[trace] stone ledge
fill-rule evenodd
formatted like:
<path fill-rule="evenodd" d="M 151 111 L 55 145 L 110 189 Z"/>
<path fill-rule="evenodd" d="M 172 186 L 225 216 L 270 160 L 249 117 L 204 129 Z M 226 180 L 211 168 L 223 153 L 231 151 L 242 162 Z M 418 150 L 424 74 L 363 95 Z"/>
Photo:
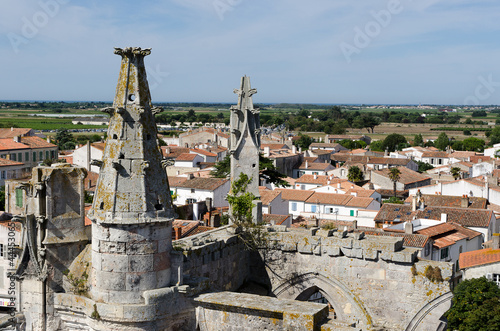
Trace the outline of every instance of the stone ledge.
<path fill-rule="evenodd" d="M 258 316 L 270 319 L 281 320 L 286 330 L 318 330 L 320 325 L 328 315 L 328 306 L 323 304 L 314 303 L 268 297 L 243 293 L 227 292 L 219 292 L 200 295 L 195 300 L 199 307 L 213 311 L 219 312 L 225 316 L 232 314 Z M 230 330 L 232 325 L 224 325 L 224 330 Z M 251 325 L 237 325 L 240 327 L 251 327 Z"/>

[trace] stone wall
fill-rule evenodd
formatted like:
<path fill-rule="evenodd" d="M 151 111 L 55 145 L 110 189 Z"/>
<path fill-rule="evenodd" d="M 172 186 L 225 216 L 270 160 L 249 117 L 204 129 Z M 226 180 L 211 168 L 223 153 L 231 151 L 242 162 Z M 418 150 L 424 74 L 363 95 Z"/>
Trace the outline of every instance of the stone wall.
<path fill-rule="evenodd" d="M 249 273 L 248 254 L 244 246 L 234 233 L 234 229 L 229 226 L 225 226 L 212 231 L 192 236 L 181 240 L 173 241 L 173 250 L 178 252 L 182 251 L 182 265 L 177 261 L 173 261 L 172 265 L 174 269 L 181 267 L 184 280 L 179 282 L 176 275 L 180 273 L 173 271 L 173 278 L 172 283 L 178 282 L 193 285 L 206 282 L 210 285 L 210 291 L 235 291 L 243 284 Z"/>
<path fill-rule="evenodd" d="M 255 281 L 270 285 L 273 294 L 280 298 L 305 300 L 316 291 L 320 292 L 334 308 L 338 321 L 366 329 L 381 327 L 391 330 L 404 330 L 410 323 L 418 312 L 431 301 L 449 293 L 450 289 L 449 280 L 452 274 L 452 264 L 427 261 L 416 261 L 417 250 L 402 247 L 402 241 L 396 238 L 371 236 L 365 237 L 361 234 L 347 234 L 346 232 L 316 231 L 293 230 L 289 232 L 274 232 L 270 237 L 275 249 L 267 251 L 262 260 L 266 261 L 266 274 Z M 432 282 L 424 276 L 426 267 L 431 264 L 440 267 L 444 282 Z M 439 314 L 434 322 L 438 324 Z M 257 269 L 254 265 L 251 270 Z"/>

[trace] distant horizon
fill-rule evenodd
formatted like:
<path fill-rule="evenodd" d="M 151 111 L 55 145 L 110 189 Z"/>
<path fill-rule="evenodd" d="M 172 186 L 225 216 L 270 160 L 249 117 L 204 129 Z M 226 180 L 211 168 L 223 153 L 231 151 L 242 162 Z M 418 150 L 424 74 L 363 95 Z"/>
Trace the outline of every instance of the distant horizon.
<path fill-rule="evenodd" d="M 450 104 L 439 104 L 423 103 L 415 104 L 385 103 L 319 103 L 297 102 L 254 102 L 254 104 L 274 105 L 285 104 L 307 105 L 330 106 L 402 106 L 440 106 L 475 107 L 497 107 L 500 105 L 494 104 L 470 105 Z M 82 102 L 101 103 L 113 103 L 113 101 L 91 100 L 35 100 L 0 100 L 0 102 L 39 102 L 53 102 L 76 103 Z M 225 104 L 229 105 L 236 104 L 236 102 L 227 102 L 190 101 L 152 101 L 152 103 L 185 103 L 189 104 L 192 103 L 215 104 Z"/>

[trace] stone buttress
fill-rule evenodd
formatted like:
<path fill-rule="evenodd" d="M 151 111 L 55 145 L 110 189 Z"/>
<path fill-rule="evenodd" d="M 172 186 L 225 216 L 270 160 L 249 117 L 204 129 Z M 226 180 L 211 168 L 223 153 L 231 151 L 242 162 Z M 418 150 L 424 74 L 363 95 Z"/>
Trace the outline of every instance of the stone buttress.
<path fill-rule="evenodd" d="M 231 165 L 231 182 L 238 180 L 241 173 L 246 173 L 251 180 L 246 191 L 253 194 L 256 198 L 254 201 L 254 207 L 252 213 L 254 222 L 259 224 L 262 220 L 262 204 L 260 200 L 259 185 L 259 164 L 260 142 L 260 111 L 254 108 L 252 97 L 253 94 L 257 93 L 257 89 L 252 89 L 250 85 L 250 78 L 246 76 L 241 78 L 241 84 L 239 89 L 235 89 L 234 93 L 238 95 L 238 104 L 231 107 L 230 124 L 231 128 L 230 143 Z"/>
<path fill-rule="evenodd" d="M 161 162 L 161 155 L 157 142 L 157 132 L 154 116 L 158 109 L 152 108 L 144 61 L 144 56 L 151 54 L 149 49 L 132 48 L 118 49 L 114 52 L 122 57 L 121 66 L 113 107 L 102 109 L 110 114 L 110 121 L 100 174 L 92 207 L 89 216 L 92 222 L 92 262 L 91 293 L 92 299 L 100 302 L 129 304 L 144 303 L 143 291 L 170 286 L 171 223 L 173 216 L 170 193 L 167 176 Z"/>

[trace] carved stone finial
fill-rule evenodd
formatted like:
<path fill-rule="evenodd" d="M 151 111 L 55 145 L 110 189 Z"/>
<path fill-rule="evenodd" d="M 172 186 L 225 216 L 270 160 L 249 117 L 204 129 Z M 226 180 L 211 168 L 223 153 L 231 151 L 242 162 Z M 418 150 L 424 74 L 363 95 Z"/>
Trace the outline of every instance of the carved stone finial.
<path fill-rule="evenodd" d="M 90 163 L 90 165 L 100 167 L 102 167 L 103 163 L 103 161 L 95 159 L 92 159 Z"/>
<path fill-rule="evenodd" d="M 107 113 L 112 116 L 114 114 L 115 108 L 111 107 L 106 107 L 99 110 L 102 112 Z"/>
<path fill-rule="evenodd" d="M 131 57 L 129 56 L 140 55 L 145 56 L 150 55 L 151 51 L 151 48 L 146 49 L 142 49 L 139 47 L 127 47 L 122 49 L 122 48 L 115 47 L 115 49 L 114 53 L 118 55 Z"/>
<path fill-rule="evenodd" d="M 162 107 L 156 107 L 152 108 L 152 111 L 153 115 L 160 113 L 164 111 L 164 108 Z"/>

